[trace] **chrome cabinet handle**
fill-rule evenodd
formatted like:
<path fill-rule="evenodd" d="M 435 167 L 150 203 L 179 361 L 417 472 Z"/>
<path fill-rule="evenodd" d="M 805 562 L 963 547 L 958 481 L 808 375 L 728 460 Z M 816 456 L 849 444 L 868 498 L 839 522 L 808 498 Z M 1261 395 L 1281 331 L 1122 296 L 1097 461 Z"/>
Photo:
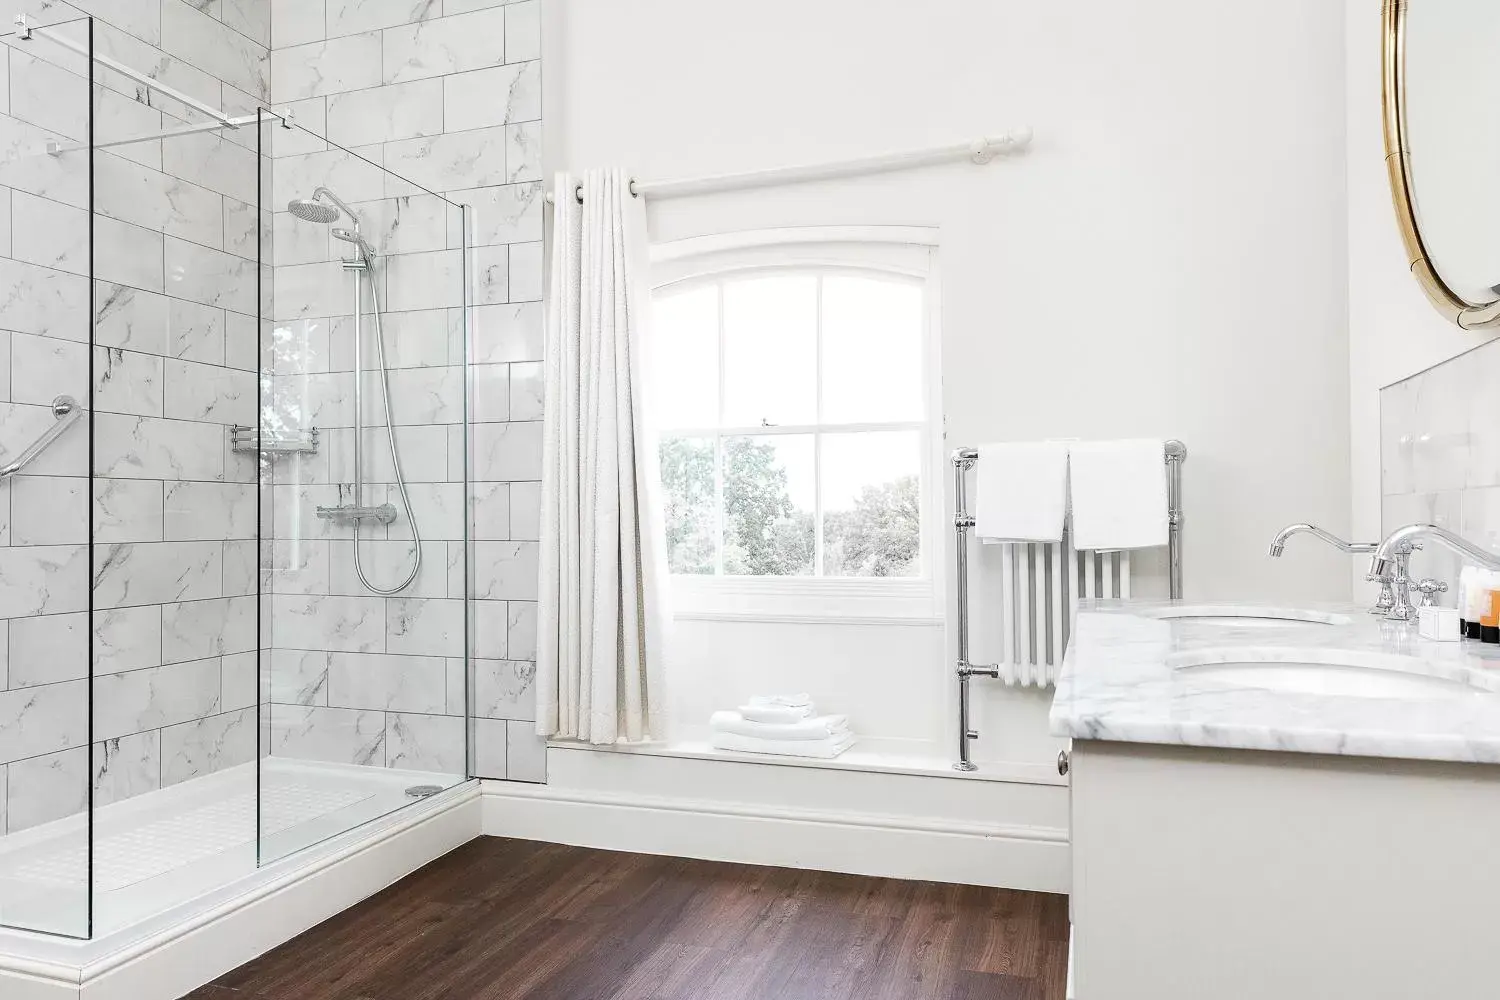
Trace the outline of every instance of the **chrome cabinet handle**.
<path fill-rule="evenodd" d="M 1059 753 L 1057 760 L 1057 765 L 1058 773 L 1062 776 L 1067 776 L 1070 771 L 1070 756 L 1067 750 L 1064 750 Z"/>
<path fill-rule="evenodd" d="M 57 422 L 15 459 L 0 468 L 0 479 L 12 477 L 24 469 L 44 452 L 74 423 L 82 416 L 83 412 L 76 400 L 69 396 L 64 395 L 56 398 L 51 406 Z"/>

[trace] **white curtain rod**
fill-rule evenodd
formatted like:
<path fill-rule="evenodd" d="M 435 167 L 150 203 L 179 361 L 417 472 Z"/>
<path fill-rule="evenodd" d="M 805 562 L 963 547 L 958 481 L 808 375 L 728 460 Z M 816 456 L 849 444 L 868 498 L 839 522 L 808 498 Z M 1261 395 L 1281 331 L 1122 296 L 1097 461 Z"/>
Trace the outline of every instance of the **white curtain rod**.
<path fill-rule="evenodd" d="M 1033 135 L 1032 128 L 1023 126 L 996 137 L 982 137 L 971 142 L 923 148 L 818 164 L 800 165 L 695 178 L 649 182 L 631 181 L 630 190 L 636 197 L 672 198 L 785 184 L 792 184 L 908 169 L 965 159 L 977 164 L 986 164 L 998 155 L 1021 152 L 1030 145 Z M 583 190 L 580 184 L 574 194 L 582 202 Z M 554 200 L 554 195 L 549 191 L 544 198 L 550 205 Z"/>

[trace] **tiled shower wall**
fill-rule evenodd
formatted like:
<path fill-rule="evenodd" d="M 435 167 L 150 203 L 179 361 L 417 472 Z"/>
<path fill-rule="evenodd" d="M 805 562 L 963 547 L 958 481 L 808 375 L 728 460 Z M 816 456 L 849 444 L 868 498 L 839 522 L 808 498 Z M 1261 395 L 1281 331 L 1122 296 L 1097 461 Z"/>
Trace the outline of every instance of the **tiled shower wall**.
<path fill-rule="evenodd" d="M 533 734 L 536 576 L 541 448 L 540 401 L 542 228 L 539 0 L 273 0 L 271 72 L 274 103 L 289 106 L 308 129 L 357 154 L 282 134 L 276 146 L 274 204 L 279 207 L 325 183 L 374 221 L 377 246 L 394 249 L 384 277 L 394 396 L 408 411 L 398 415 L 413 502 L 425 542 L 423 574 L 410 596 L 376 599 L 350 581 L 348 530 L 309 519 L 310 507 L 331 501 L 348 475 L 333 444 L 326 473 L 310 461 L 296 488 L 307 493 L 276 508 L 297 514 L 311 542 L 277 554 L 277 623 L 307 622 L 304 638 L 289 643 L 280 632 L 272 672 L 274 712 L 295 722 L 273 739 L 273 752 L 449 771 L 462 717 L 461 581 L 451 572 L 462 535 L 462 432 L 456 397 L 462 317 L 433 292 L 459 265 L 459 255 L 443 242 L 441 203 L 406 190 L 391 173 L 474 208 L 476 295 L 471 416 L 475 729 L 476 768 L 483 776 L 542 780 L 544 746 Z M 314 424 L 349 404 L 349 284 L 328 279 L 327 239 L 283 212 L 276 218 L 278 364 L 309 364 L 305 393 Z M 404 513 L 385 541 L 366 545 L 372 572 L 388 584 L 410 553 Z M 385 446 L 379 431 L 369 431 L 368 454 L 380 457 Z M 291 525 L 282 525 L 276 545 L 290 547 Z M 376 472 L 371 482 L 390 483 L 389 472 Z"/>
<path fill-rule="evenodd" d="M 1430 522 L 1451 530 L 1500 553 L 1500 340 L 1492 342 L 1381 390 L 1382 492 L 1382 529 L 1387 532 L 1410 522 Z M 1460 563 L 1457 557 L 1438 546 L 1430 545 L 1413 557 L 1414 576 L 1434 576 L 1451 586 L 1441 603 L 1453 606 Z"/>
<path fill-rule="evenodd" d="M 255 746 L 254 469 L 251 459 L 227 453 L 225 425 L 255 422 L 256 136 L 248 129 L 228 137 L 201 135 L 119 147 L 97 154 L 96 477 L 90 497 L 87 428 L 76 425 L 49 453 L 0 489 L 0 652 L 0 831 L 17 831 L 83 809 L 90 781 L 101 805 L 253 759 Z M 88 151 L 47 155 L 46 140 L 75 143 L 88 138 L 86 63 L 39 37 L 0 50 L 0 309 L 0 444 L 10 460 L 52 423 L 49 401 L 65 392 L 88 404 Z M 96 48 L 212 105 L 242 111 L 269 97 L 270 0 L 205 5 L 177 0 L 34 0 L 3 5 L 6 18 L 23 11 L 45 25 L 97 14 Z M 188 120 L 187 109 L 101 70 L 95 122 L 100 139 L 149 134 Z M 92 576 L 96 605 L 95 743 L 91 761 L 87 741 L 88 594 Z M 86 565 L 91 502 L 97 542 L 94 567 Z"/>

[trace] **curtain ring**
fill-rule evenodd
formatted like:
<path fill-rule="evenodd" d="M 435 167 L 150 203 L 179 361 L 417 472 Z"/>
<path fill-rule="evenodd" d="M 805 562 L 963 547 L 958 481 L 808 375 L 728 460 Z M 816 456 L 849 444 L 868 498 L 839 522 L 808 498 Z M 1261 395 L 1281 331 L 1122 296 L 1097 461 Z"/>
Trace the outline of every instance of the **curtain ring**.
<path fill-rule="evenodd" d="M 635 187 L 636 182 L 634 178 L 631 178 L 628 183 L 628 188 L 630 195 L 634 198 L 639 198 L 640 196 Z M 580 183 L 575 186 L 575 196 L 578 203 L 584 204 L 583 191 L 583 185 Z"/>

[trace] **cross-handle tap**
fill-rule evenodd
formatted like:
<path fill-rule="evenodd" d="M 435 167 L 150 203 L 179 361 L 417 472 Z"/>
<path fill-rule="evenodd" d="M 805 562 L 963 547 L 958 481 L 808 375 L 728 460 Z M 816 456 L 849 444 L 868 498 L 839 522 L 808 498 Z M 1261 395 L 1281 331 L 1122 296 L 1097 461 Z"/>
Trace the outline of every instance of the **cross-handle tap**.
<path fill-rule="evenodd" d="M 1398 528 L 1384 539 L 1377 548 L 1371 559 L 1370 577 L 1383 579 L 1406 577 L 1405 553 L 1414 547 L 1421 548 L 1416 539 L 1428 538 L 1459 554 L 1468 561 L 1487 569 L 1500 571 L 1500 553 L 1485 549 L 1447 529 L 1431 524 L 1414 523 Z M 1401 621 L 1415 617 L 1415 609 L 1408 608 L 1408 613 Z M 1398 607 L 1386 617 L 1397 618 Z"/>
<path fill-rule="evenodd" d="M 1446 593 L 1449 588 L 1447 583 L 1431 578 L 1424 578 L 1415 586 L 1422 596 L 1418 605 L 1419 609 L 1425 607 L 1438 607 L 1436 594 Z"/>

